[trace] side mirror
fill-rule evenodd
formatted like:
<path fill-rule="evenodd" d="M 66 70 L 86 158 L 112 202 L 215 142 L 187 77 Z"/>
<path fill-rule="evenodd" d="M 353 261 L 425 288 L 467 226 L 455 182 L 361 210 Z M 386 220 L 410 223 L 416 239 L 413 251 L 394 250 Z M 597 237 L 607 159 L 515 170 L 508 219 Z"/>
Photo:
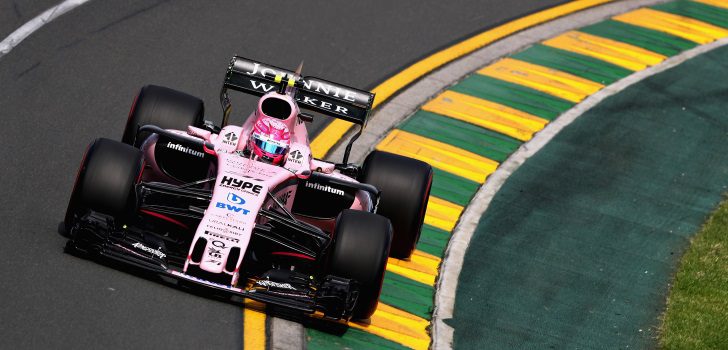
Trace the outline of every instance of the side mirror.
<path fill-rule="evenodd" d="M 308 113 L 305 113 L 301 112 L 303 113 L 299 113 L 298 117 L 305 122 L 311 123 L 314 119 L 313 115 L 312 115 Z"/>

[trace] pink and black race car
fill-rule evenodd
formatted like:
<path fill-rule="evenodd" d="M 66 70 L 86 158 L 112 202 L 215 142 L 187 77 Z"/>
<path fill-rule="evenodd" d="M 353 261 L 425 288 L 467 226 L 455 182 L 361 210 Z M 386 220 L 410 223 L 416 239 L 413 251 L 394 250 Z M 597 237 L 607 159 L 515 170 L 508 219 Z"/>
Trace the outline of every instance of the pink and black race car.
<path fill-rule="evenodd" d="M 132 106 L 121 142 L 101 138 L 91 142 L 82 161 L 60 232 L 69 238 L 65 251 L 81 256 L 117 260 L 187 289 L 205 287 L 214 294 L 239 301 L 247 298 L 335 320 L 365 319 L 371 316 L 377 305 L 388 257 L 409 258 L 419 238 L 434 173 L 427 163 L 377 150 L 369 155 L 362 166 L 348 163 L 350 148 L 365 126 L 374 94 L 235 56 L 228 67 L 220 96 L 223 113 L 221 126 L 203 120 L 203 102 L 197 98 L 171 89 L 151 85 L 143 87 Z M 312 158 L 305 122 L 313 121 L 313 115 L 301 112 L 302 108 L 356 123 L 360 128 L 350 140 L 342 163 L 336 164 Z M 256 109 L 242 125 L 228 125 L 231 108 L 228 89 L 260 96 Z"/>

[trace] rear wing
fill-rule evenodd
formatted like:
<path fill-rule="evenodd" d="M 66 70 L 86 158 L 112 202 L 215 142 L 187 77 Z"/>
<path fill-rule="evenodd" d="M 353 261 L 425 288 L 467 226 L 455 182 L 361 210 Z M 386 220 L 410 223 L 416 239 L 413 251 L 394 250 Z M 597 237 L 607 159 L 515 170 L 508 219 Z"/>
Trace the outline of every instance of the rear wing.
<path fill-rule="evenodd" d="M 366 124 L 374 99 L 374 94 L 367 91 L 357 89 L 314 77 L 299 76 L 294 72 L 234 55 L 231 61 L 225 77 L 221 94 L 221 102 L 224 113 L 223 126 L 226 125 L 230 111 L 230 104 L 226 90 L 230 89 L 258 96 L 277 90 L 283 86 L 297 87 L 294 97 L 298 103 L 299 107 L 315 111 L 360 125 L 362 129 Z"/>

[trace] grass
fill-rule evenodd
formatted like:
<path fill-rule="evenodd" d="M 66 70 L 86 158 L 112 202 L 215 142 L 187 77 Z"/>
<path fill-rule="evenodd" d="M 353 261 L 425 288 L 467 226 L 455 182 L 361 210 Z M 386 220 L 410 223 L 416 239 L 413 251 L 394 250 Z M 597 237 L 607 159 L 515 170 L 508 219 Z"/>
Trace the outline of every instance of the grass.
<path fill-rule="evenodd" d="M 667 302 L 667 306 L 660 332 L 660 347 L 666 349 L 728 349 L 728 199 L 716 210 L 693 239 L 691 246 L 683 257 Z"/>

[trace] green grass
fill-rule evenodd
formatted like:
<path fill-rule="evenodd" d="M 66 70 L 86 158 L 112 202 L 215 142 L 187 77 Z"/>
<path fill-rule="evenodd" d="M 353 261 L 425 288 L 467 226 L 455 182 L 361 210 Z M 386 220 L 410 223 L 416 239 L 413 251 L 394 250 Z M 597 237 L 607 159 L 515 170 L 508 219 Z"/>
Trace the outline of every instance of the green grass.
<path fill-rule="evenodd" d="M 670 294 L 660 333 L 660 347 L 667 349 L 725 349 L 728 345 L 728 199 L 721 204 L 694 238 L 688 251 L 683 257 Z"/>

